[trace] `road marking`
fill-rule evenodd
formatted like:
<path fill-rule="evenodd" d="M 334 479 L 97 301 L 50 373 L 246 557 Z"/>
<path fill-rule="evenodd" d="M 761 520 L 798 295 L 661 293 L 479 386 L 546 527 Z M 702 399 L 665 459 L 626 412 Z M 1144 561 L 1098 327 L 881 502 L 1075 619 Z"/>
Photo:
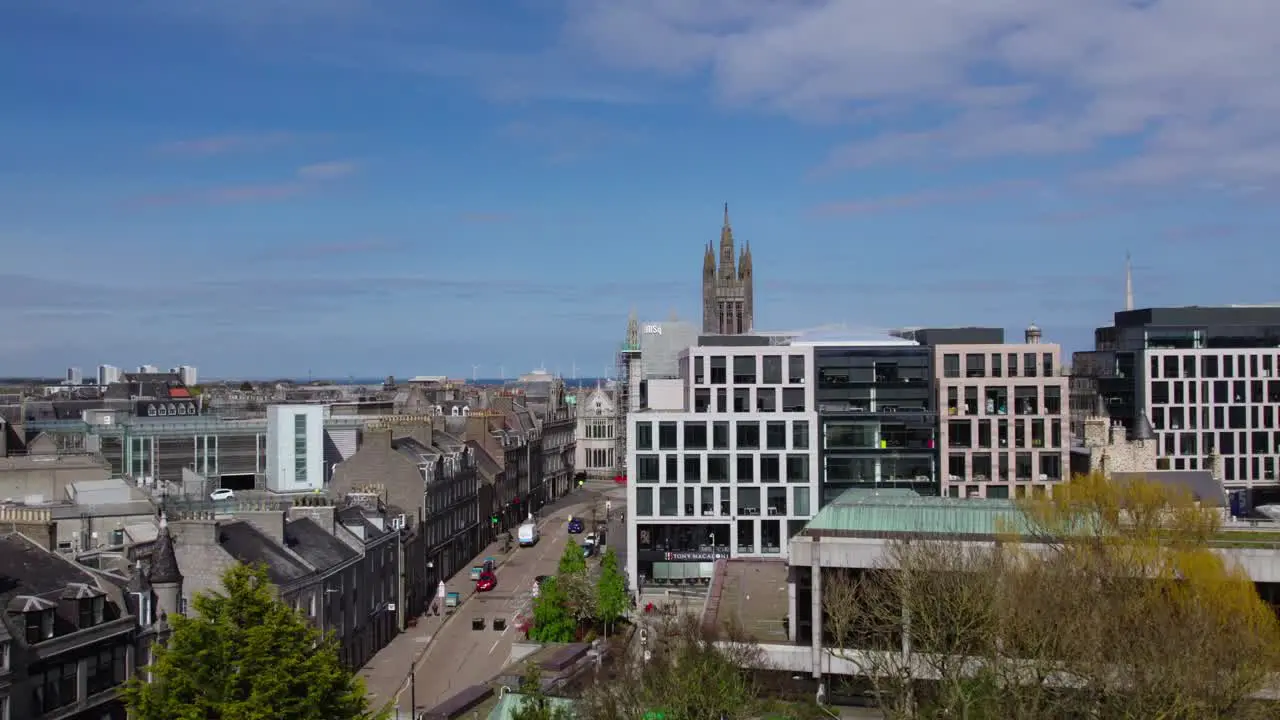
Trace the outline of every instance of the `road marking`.
<path fill-rule="evenodd" d="M 495 640 L 494 644 L 491 647 L 488 654 L 492 654 L 497 648 L 501 641 L 501 637 L 499 640 Z M 505 635 L 505 630 L 504 633 Z"/>

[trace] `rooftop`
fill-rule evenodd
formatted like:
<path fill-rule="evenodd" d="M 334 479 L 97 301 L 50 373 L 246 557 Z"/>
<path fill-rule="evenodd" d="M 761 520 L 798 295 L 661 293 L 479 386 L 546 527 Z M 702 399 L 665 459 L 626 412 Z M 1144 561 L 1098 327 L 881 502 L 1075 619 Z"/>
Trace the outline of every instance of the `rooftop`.
<path fill-rule="evenodd" d="M 907 534 L 931 534 L 990 536 L 1028 528 L 1024 516 L 1014 503 L 1009 500 L 924 496 L 907 489 L 864 490 L 852 489 L 846 491 L 825 507 L 805 526 L 804 535 L 885 536 Z"/>
<path fill-rule="evenodd" d="M 308 575 L 312 571 L 289 552 L 248 523 L 243 521 L 235 521 L 218 526 L 218 542 L 226 553 L 239 562 L 246 564 L 261 564 L 265 566 L 270 580 L 277 585 L 288 585 Z"/>
<path fill-rule="evenodd" d="M 321 570 L 336 566 L 358 557 L 358 552 L 326 530 L 309 517 L 303 517 L 287 523 L 285 530 L 286 546 L 312 566 Z"/>
<path fill-rule="evenodd" d="M 788 613 L 787 564 L 779 560 L 730 560 L 723 564 L 711 592 L 719 596 L 719 602 L 709 602 L 704 624 L 719 630 L 727 625 L 739 628 L 750 638 L 760 643 L 784 643 L 789 641 L 785 619 Z"/>
<path fill-rule="evenodd" d="M 887 539 L 907 535 L 928 535 L 989 537 L 1014 533 L 1025 536 L 1032 534 L 1026 517 L 1014 501 L 1001 499 L 922 496 L 909 489 L 862 490 L 852 489 L 844 492 L 824 508 L 805 526 L 802 535 L 809 536 L 883 538 Z M 1215 547 L 1272 548 L 1280 546 L 1280 523 L 1227 521 L 1212 543 Z"/>

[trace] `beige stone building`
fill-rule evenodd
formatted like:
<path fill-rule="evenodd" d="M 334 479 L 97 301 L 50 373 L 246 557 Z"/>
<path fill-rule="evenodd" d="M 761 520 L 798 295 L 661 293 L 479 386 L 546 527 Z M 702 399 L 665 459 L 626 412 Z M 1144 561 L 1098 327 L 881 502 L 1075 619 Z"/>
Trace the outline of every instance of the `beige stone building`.
<path fill-rule="evenodd" d="M 939 344 L 933 346 L 940 419 L 938 437 L 941 489 L 943 496 L 1004 498 L 1022 497 L 1031 492 L 1041 492 L 1068 477 L 1070 442 L 1068 427 L 1068 378 L 1062 371 L 1060 345 L 1040 342 L 1040 329 L 1031 326 L 1023 344 Z"/>

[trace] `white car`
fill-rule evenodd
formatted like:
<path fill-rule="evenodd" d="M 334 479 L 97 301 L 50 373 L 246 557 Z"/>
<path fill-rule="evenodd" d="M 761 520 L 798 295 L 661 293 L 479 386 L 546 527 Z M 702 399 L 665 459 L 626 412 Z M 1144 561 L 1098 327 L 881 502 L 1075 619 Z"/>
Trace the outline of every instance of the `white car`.
<path fill-rule="evenodd" d="M 233 490 L 229 488 L 219 488 L 210 493 L 210 498 L 214 501 L 220 501 L 234 499 L 235 495 Z"/>

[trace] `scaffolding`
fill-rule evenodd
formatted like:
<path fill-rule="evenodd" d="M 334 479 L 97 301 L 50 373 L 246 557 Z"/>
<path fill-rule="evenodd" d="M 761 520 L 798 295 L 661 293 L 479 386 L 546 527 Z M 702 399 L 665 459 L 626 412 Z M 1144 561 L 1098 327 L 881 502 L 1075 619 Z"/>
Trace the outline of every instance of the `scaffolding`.
<path fill-rule="evenodd" d="M 614 430 L 615 434 L 614 465 L 614 476 L 628 478 L 627 456 L 629 429 L 628 415 L 630 411 L 632 374 L 639 373 L 640 355 L 639 335 L 637 319 L 634 310 L 629 317 L 626 341 L 621 346 L 617 355 L 617 364 L 614 405 L 615 409 Z"/>

